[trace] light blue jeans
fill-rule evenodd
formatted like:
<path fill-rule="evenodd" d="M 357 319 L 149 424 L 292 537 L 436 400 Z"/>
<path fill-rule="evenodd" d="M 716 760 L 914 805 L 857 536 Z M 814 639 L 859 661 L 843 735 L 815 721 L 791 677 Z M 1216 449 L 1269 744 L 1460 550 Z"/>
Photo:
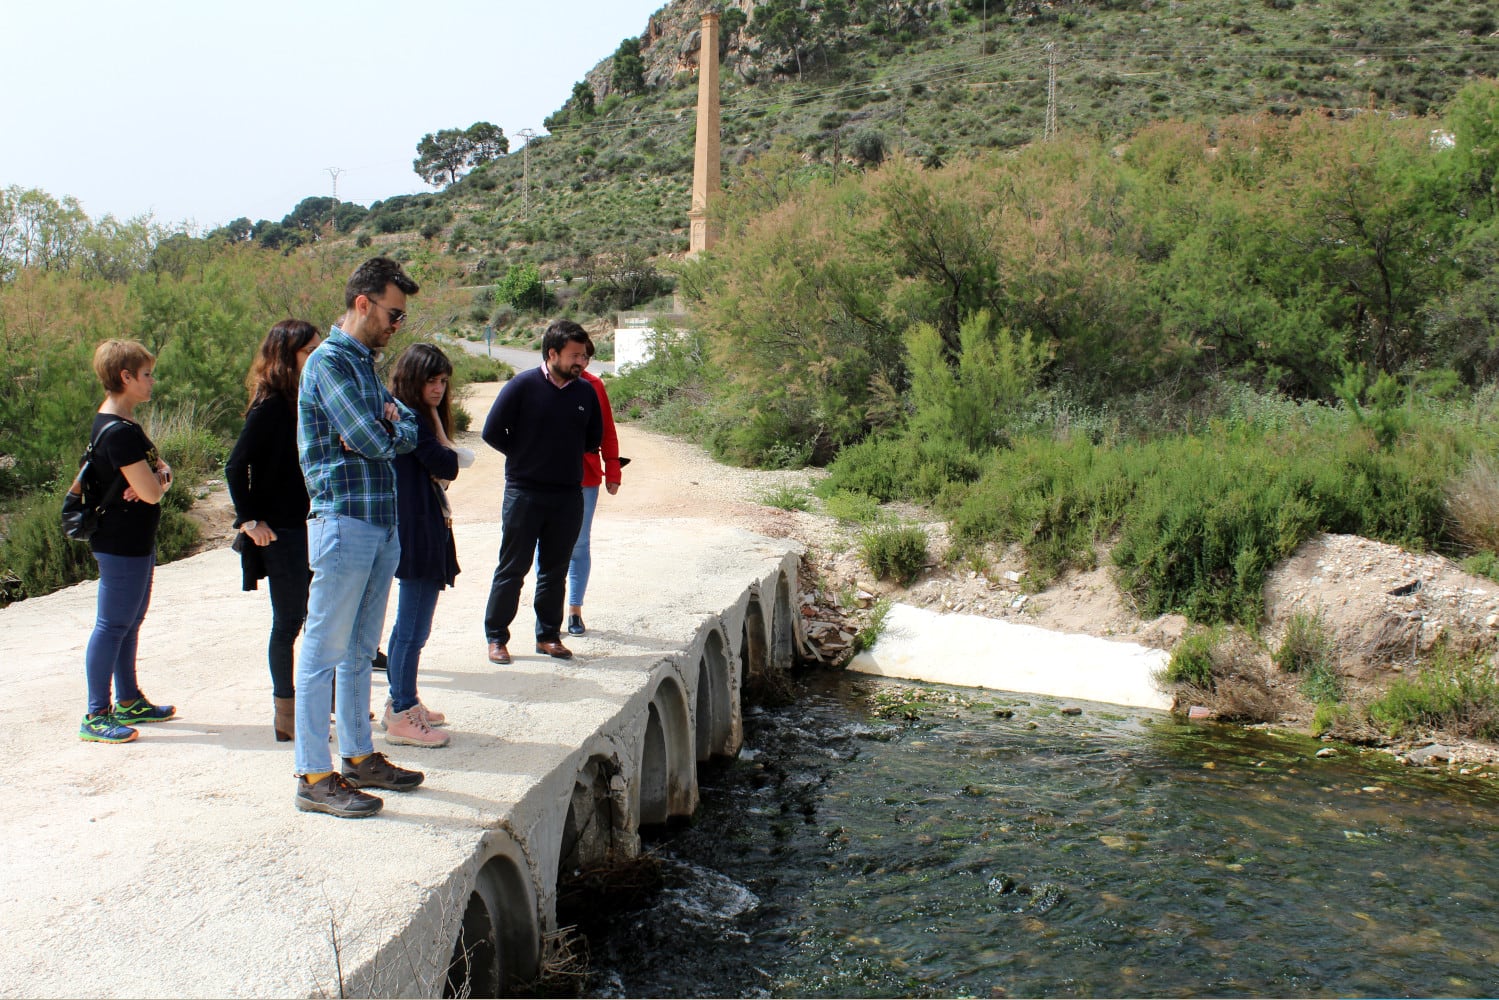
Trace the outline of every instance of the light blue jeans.
<path fill-rule="evenodd" d="M 336 728 L 340 756 L 353 758 L 374 752 L 369 716 L 372 663 L 382 632 L 391 583 L 400 557 L 400 543 L 394 527 L 387 528 L 347 516 L 321 515 L 308 522 L 308 554 L 312 577 L 302 652 L 297 661 L 295 771 L 300 774 L 334 771 L 328 743 L 329 715 L 336 683 Z"/>
<path fill-rule="evenodd" d="M 399 580 L 396 615 L 389 641 L 387 675 L 393 714 L 400 714 L 418 703 L 417 674 L 421 653 L 430 635 L 436 605 L 444 583 L 438 580 L 408 578 Z"/>
<path fill-rule="evenodd" d="M 568 575 L 568 603 L 570 607 L 582 607 L 591 569 L 591 553 L 590 546 L 591 526 L 598 500 L 600 486 L 582 488 L 583 504 L 583 517 L 578 536 L 571 554 Z"/>

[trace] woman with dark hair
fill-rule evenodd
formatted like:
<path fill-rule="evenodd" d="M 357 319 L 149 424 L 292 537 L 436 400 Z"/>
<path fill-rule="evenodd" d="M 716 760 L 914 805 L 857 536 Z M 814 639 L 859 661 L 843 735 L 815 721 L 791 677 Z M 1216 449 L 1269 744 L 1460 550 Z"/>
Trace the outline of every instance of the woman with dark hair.
<path fill-rule="evenodd" d="M 310 578 L 306 521 L 310 505 L 298 457 L 296 408 L 299 376 L 306 359 L 321 342 L 316 328 L 304 321 L 288 318 L 273 326 L 263 341 L 246 381 L 249 397 L 243 429 L 227 461 L 225 475 L 240 534 L 234 545 L 241 552 L 244 590 L 257 590 L 259 578 L 268 579 L 272 610 L 268 657 L 274 697 L 274 732 L 277 742 L 292 742 L 295 729 L 294 643 L 305 622 Z"/>
<path fill-rule="evenodd" d="M 394 576 L 399 582 L 397 610 L 388 645 L 387 674 L 390 692 L 382 721 L 387 743 L 428 747 L 446 747 L 451 737 L 435 729 L 446 721 L 444 715 L 423 705 L 416 690 L 420 654 L 429 636 L 440 590 L 452 585 L 459 571 L 446 488 L 461 468 L 473 464 L 474 454 L 453 444 L 454 427 L 448 389 L 454 366 L 441 350 L 427 343 L 409 345 L 394 364 L 389 392 L 417 415 L 418 435 L 415 450 L 396 457 L 397 529 L 402 553 Z"/>
<path fill-rule="evenodd" d="M 85 652 L 88 706 L 78 734 L 83 741 L 124 744 L 137 738 L 136 724 L 166 721 L 176 715 L 174 706 L 152 704 L 138 688 L 136 668 L 139 630 L 149 607 L 154 576 L 156 540 L 161 514 L 160 501 L 172 484 L 172 471 L 133 415 L 136 407 L 151 400 L 155 384 L 155 360 L 146 347 L 135 341 L 107 340 L 96 349 L 92 365 L 107 395 L 93 420 L 89 477 L 103 488 L 103 510 L 89 544 L 99 569 L 96 622 Z"/>

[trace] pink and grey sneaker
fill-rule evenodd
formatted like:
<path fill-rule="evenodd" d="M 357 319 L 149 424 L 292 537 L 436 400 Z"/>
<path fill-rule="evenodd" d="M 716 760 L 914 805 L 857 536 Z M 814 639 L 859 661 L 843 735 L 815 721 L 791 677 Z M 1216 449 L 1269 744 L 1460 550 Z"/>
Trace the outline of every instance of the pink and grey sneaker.
<path fill-rule="evenodd" d="M 447 746 L 451 738 L 449 734 L 438 731 L 429 726 L 418 704 L 403 712 L 392 714 L 384 738 L 386 742 L 392 744 L 434 748 Z"/>

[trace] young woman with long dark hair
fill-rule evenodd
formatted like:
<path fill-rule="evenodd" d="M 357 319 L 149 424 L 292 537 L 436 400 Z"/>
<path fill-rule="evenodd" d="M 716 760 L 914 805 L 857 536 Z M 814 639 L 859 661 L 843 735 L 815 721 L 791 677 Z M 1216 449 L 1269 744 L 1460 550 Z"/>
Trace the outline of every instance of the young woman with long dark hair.
<path fill-rule="evenodd" d="M 308 496 L 298 458 L 296 405 L 300 372 L 308 357 L 321 341 L 316 328 L 304 321 L 288 318 L 272 327 L 261 345 L 246 381 L 249 397 L 243 429 L 227 461 L 225 475 L 236 516 L 234 525 L 243 535 L 235 542 L 242 555 L 243 589 L 254 590 L 260 577 L 268 580 L 272 610 L 268 655 L 274 702 L 273 728 L 276 741 L 291 742 L 295 731 L 294 643 L 306 620 L 310 573 L 307 543 Z"/>
<path fill-rule="evenodd" d="M 421 342 L 408 347 L 394 363 L 389 392 L 417 415 L 418 435 L 415 450 L 396 457 L 397 527 L 402 552 L 395 575 L 399 588 L 396 615 L 388 645 L 387 674 L 390 694 L 382 721 L 387 743 L 429 747 L 447 746 L 450 736 L 437 730 L 446 717 L 422 704 L 417 691 L 417 674 L 421 652 L 429 636 L 440 590 L 452 585 L 459 571 L 446 488 L 461 468 L 473 463 L 474 453 L 456 446 L 448 387 L 454 366 L 439 348 Z"/>

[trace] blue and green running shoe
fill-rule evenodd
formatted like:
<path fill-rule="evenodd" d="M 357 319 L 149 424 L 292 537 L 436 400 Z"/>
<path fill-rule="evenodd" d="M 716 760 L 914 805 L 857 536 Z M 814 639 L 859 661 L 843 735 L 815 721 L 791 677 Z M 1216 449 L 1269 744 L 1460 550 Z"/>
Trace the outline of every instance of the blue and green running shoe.
<path fill-rule="evenodd" d="M 135 740 L 138 735 L 137 730 L 121 723 L 107 712 L 84 716 L 79 731 L 79 739 L 86 741 L 108 743 L 125 743 Z"/>
<path fill-rule="evenodd" d="M 115 703 L 113 715 L 115 719 L 122 724 L 133 725 L 166 721 L 174 717 L 176 707 L 167 705 L 159 706 L 153 704 L 143 695 L 131 703 Z"/>

